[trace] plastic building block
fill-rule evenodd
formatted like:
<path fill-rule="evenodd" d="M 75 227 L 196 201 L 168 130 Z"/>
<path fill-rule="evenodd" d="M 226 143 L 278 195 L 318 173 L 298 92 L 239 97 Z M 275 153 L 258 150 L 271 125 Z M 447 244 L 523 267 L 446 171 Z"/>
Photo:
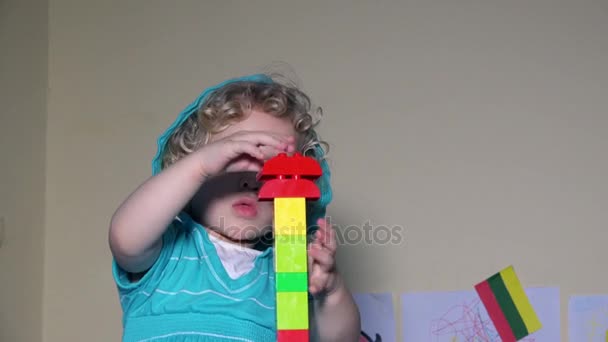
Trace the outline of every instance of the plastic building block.
<path fill-rule="evenodd" d="M 305 198 L 276 198 L 274 201 L 274 232 L 275 236 L 288 235 L 306 235 L 306 213 Z"/>
<path fill-rule="evenodd" d="M 306 292 L 308 289 L 308 272 L 280 272 L 276 274 L 276 292 Z"/>
<path fill-rule="evenodd" d="M 260 179 L 262 180 L 287 177 L 291 175 L 297 178 L 301 178 L 316 179 L 322 175 L 322 169 L 316 160 L 309 157 L 305 157 L 298 153 L 296 153 L 291 157 L 284 153 L 280 153 L 275 157 L 269 160 L 265 163 L 261 172 Z"/>
<path fill-rule="evenodd" d="M 277 337 L 278 337 L 277 341 L 280 342 L 308 342 L 309 340 L 309 331 L 307 330 L 279 330 L 278 333 Z"/>
<path fill-rule="evenodd" d="M 258 177 L 259 181 L 266 181 L 260 190 L 258 197 L 262 200 L 267 200 L 280 197 L 301 197 L 315 200 L 320 197 L 320 192 L 317 186 L 312 181 L 322 175 L 322 170 L 318 162 L 314 159 L 309 157 L 305 157 L 297 153 L 290 157 L 283 152 L 265 163 Z"/>
<path fill-rule="evenodd" d="M 259 192 L 258 197 L 263 200 L 267 200 L 282 197 L 299 197 L 309 199 L 318 199 L 320 196 L 320 191 L 314 182 L 306 179 L 274 179 L 266 182 Z"/>
<path fill-rule="evenodd" d="M 307 272 L 307 257 L 306 236 L 300 235 L 279 235 L 275 237 L 275 273 L 288 272 Z"/>
<path fill-rule="evenodd" d="M 297 154 L 290 157 L 285 154 L 280 154 L 266 162 L 258 178 L 263 184 L 258 194 L 259 200 L 274 200 L 275 274 L 277 338 L 278 342 L 309 342 L 308 272 L 307 243 L 306 200 L 317 200 L 320 196 L 320 192 L 313 180 L 321 176 L 322 169 L 315 159 Z"/>
<path fill-rule="evenodd" d="M 307 329 L 309 328 L 308 305 L 308 292 L 277 292 L 277 301 L 276 305 L 277 311 L 277 328 L 280 330 L 294 330 Z"/>

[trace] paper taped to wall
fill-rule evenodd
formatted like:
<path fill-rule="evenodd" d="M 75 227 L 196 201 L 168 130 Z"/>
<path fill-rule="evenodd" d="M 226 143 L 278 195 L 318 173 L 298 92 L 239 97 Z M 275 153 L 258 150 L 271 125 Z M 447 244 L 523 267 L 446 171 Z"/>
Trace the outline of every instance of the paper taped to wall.
<path fill-rule="evenodd" d="M 435 292 L 412 293 L 402 295 L 402 318 L 404 342 L 426 341 L 431 342 L 453 342 L 476 341 L 501 342 L 500 337 L 476 291 Z M 526 288 L 525 292 L 542 323 L 542 328 L 520 340 L 527 342 L 551 342 L 560 341 L 560 300 L 558 288 Z"/>
<path fill-rule="evenodd" d="M 361 333 L 360 342 L 396 342 L 396 328 L 393 303 L 391 293 L 355 293 L 353 295 L 359 309 L 361 316 Z"/>
<path fill-rule="evenodd" d="M 568 309 L 569 329 L 569 341 L 584 342 L 601 342 L 608 341 L 608 295 L 588 295 L 584 296 L 572 296 L 569 301 Z"/>

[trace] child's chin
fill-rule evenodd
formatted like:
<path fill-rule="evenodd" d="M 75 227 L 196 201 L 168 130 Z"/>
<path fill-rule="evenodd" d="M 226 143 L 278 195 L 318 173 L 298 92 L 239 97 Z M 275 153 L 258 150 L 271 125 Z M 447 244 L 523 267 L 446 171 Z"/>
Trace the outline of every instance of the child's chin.
<path fill-rule="evenodd" d="M 264 224 L 260 223 L 252 222 L 248 221 L 240 222 L 242 220 L 236 220 L 233 225 L 224 228 L 222 233 L 234 240 L 241 241 L 248 241 L 257 240 L 261 238 L 265 234 L 271 231 L 269 224 L 268 223 L 268 228 L 264 228 Z"/>
<path fill-rule="evenodd" d="M 266 240 L 266 237 L 260 232 L 256 232 L 256 234 L 244 232 L 234 233 L 234 232 L 230 234 L 226 232 L 222 232 L 222 235 L 230 240 L 235 243 L 245 245 L 249 245 L 254 246 L 261 242 Z"/>

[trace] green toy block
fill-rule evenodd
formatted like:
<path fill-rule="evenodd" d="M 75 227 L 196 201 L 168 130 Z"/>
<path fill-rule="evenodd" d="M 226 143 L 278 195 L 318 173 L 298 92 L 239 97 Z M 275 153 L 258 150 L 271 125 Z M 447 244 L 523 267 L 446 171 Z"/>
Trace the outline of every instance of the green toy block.
<path fill-rule="evenodd" d="M 276 292 L 304 292 L 308 291 L 308 274 L 305 272 L 284 272 L 280 273 L 276 273 Z"/>
<path fill-rule="evenodd" d="M 309 329 L 308 303 L 308 292 L 277 292 L 277 329 L 282 330 L 286 330 Z"/>
<path fill-rule="evenodd" d="M 307 272 L 307 254 L 306 235 L 280 235 L 275 237 L 275 257 L 276 273 L 289 272 Z"/>

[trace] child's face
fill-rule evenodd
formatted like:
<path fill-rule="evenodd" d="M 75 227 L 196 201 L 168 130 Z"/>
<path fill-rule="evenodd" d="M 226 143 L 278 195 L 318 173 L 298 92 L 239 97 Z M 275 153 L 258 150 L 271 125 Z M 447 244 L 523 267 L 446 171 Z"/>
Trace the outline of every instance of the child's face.
<path fill-rule="evenodd" d="M 206 225 L 224 236 L 237 241 L 249 240 L 258 238 L 270 230 L 273 218 L 273 201 L 258 201 L 257 193 L 253 191 L 233 193 L 211 200 L 203 215 Z M 286 118 L 280 118 L 254 109 L 246 118 L 232 125 L 228 128 L 210 139 L 210 143 L 224 138 L 240 131 L 264 131 L 270 133 L 297 138 L 297 133 L 291 121 Z M 259 172 L 263 165 L 262 161 L 244 155 L 228 163 L 224 172 L 252 171 Z"/>

